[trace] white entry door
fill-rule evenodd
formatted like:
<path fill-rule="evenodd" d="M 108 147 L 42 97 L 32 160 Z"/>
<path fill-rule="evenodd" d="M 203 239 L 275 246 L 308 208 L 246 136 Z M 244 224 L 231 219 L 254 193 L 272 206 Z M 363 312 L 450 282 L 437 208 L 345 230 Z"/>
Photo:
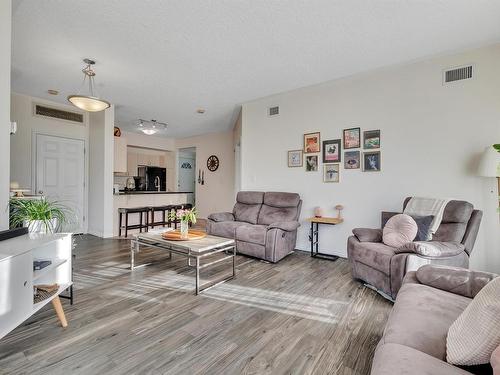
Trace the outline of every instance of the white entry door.
<path fill-rule="evenodd" d="M 36 192 L 43 195 L 49 200 L 58 202 L 68 208 L 70 214 L 68 218 L 68 223 L 63 227 L 63 231 L 78 233 L 84 232 L 84 210 L 85 168 L 84 141 L 80 140 L 60 137 L 36 134 L 36 168 L 35 172 L 36 176 Z"/>

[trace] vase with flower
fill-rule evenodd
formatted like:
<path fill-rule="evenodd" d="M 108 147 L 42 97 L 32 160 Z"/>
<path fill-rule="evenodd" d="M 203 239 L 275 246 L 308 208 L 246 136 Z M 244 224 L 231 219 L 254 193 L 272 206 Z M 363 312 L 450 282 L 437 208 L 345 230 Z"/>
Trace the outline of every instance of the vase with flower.
<path fill-rule="evenodd" d="M 189 224 L 196 224 L 196 217 L 197 213 L 194 207 L 191 209 L 182 209 L 174 210 L 170 211 L 169 216 L 170 221 L 178 221 L 180 224 L 180 237 L 183 239 L 187 239 L 189 234 Z"/>

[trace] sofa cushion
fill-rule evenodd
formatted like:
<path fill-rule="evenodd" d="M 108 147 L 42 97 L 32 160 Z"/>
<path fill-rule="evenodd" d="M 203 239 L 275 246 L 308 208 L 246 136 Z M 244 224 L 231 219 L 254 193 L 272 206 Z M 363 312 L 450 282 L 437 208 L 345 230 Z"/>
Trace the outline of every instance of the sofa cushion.
<path fill-rule="evenodd" d="M 399 214 L 390 218 L 387 222 L 383 229 L 383 242 L 387 245 L 396 248 L 403 246 L 405 244 L 414 240 L 416 236 L 418 231 L 418 227 L 415 221 L 411 216 L 404 214 Z"/>
<path fill-rule="evenodd" d="M 448 332 L 447 343 L 447 361 L 452 364 L 466 366 L 477 365 L 489 363 L 492 354 L 496 347 L 500 345 L 500 276 L 491 281 L 479 291 L 472 301 L 451 326 Z"/>
<path fill-rule="evenodd" d="M 297 207 L 278 207 L 270 206 L 263 204 L 258 217 L 258 224 L 264 225 L 268 225 L 272 224 L 276 222 L 291 221 L 297 221 Z"/>
<path fill-rule="evenodd" d="M 446 361 L 446 339 L 449 328 L 452 324 L 468 305 L 471 299 L 424 285 L 405 283 L 398 292 L 397 299 L 391 312 L 384 333 L 383 342 L 405 345 L 425 353 L 440 360 Z"/>
<path fill-rule="evenodd" d="M 263 245 L 265 245 L 266 240 L 267 226 L 263 225 L 244 225 L 236 228 L 236 240 L 243 241 Z"/>
<path fill-rule="evenodd" d="M 353 228 L 352 232 L 360 242 L 382 242 L 382 229 L 360 228 Z"/>
<path fill-rule="evenodd" d="M 457 255 L 463 252 L 466 246 L 458 242 L 450 242 L 428 241 L 416 241 L 414 242 L 410 242 L 405 244 L 396 250 L 397 253 L 406 252 L 413 252 L 413 253 L 428 257 L 448 257 Z"/>
<path fill-rule="evenodd" d="M 264 199 L 263 203 L 266 205 L 276 207 L 297 207 L 299 203 L 300 199 L 300 195 L 296 193 L 278 192 L 266 192 L 264 195 Z"/>
<path fill-rule="evenodd" d="M 226 221 L 224 222 L 212 222 L 210 225 L 210 235 L 213 235 L 228 238 L 235 238 L 235 232 L 237 227 L 249 225 L 250 224 L 242 222 L 234 221 Z"/>
<path fill-rule="evenodd" d="M 427 216 L 412 216 L 416 223 L 418 228 L 417 234 L 414 240 L 417 241 L 430 241 L 432 238 L 432 234 L 431 227 L 434 219 L 434 215 L 429 215 Z"/>
<path fill-rule="evenodd" d="M 237 193 L 236 201 L 241 203 L 248 204 L 262 204 L 264 199 L 264 192 L 250 191 L 241 191 Z"/>
<path fill-rule="evenodd" d="M 350 257 L 354 260 L 362 263 L 384 273 L 384 274 L 389 275 L 390 273 L 391 259 L 394 255 L 394 248 L 388 246 L 382 243 L 363 242 L 363 243 L 356 240 L 352 241 L 353 251 L 350 252 Z"/>
<path fill-rule="evenodd" d="M 260 204 L 248 204 L 237 202 L 233 209 L 233 214 L 236 221 L 242 222 L 246 222 L 252 224 L 257 224 L 257 222 L 262 205 Z"/>
<path fill-rule="evenodd" d="M 398 344 L 389 343 L 387 344 L 379 345 L 375 353 L 371 371 L 371 375 L 394 375 L 398 374 L 413 375 L 471 375 L 466 371 L 414 349 L 413 348 Z"/>

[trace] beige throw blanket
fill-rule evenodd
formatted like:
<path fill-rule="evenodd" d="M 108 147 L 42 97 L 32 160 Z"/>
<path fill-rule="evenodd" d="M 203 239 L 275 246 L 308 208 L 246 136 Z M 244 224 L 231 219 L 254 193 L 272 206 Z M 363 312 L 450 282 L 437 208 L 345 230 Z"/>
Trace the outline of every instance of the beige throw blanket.
<path fill-rule="evenodd" d="M 429 198 L 419 197 L 412 197 L 405 208 L 404 213 L 411 216 L 428 216 L 432 215 L 434 218 L 430 228 L 431 234 L 435 234 L 440 225 L 443 217 L 444 210 L 446 206 L 450 199 Z"/>

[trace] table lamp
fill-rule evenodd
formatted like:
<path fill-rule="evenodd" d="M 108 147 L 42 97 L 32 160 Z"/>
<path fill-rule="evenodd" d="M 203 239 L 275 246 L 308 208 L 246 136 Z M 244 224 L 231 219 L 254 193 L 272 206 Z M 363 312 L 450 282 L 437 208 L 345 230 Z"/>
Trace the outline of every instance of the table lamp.
<path fill-rule="evenodd" d="M 480 176 L 487 177 L 496 177 L 498 182 L 498 188 L 497 195 L 500 195 L 500 144 L 495 144 L 497 145 L 492 145 L 486 148 L 483 153 L 479 164 L 478 173 Z"/>

